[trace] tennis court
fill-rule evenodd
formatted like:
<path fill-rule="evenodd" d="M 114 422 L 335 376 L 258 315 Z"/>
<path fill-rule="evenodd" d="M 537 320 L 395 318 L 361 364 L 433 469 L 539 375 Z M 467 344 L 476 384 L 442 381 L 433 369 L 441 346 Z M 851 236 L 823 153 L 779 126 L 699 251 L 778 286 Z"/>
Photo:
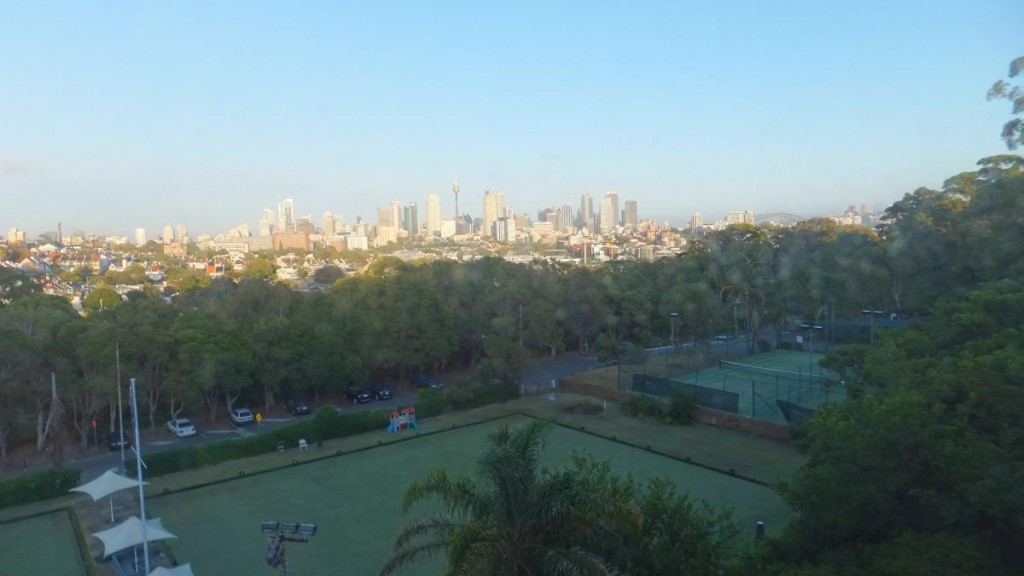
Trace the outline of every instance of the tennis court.
<path fill-rule="evenodd" d="M 22 520 L 0 524 L 0 576 L 77 575 L 84 574 L 78 554 L 73 530 L 67 510 L 60 510 L 54 512 Z"/>
<path fill-rule="evenodd" d="M 699 394 L 713 396 L 716 390 L 737 395 L 723 394 L 721 401 L 727 403 L 723 408 L 731 411 L 731 404 L 735 404 L 736 412 L 744 416 L 786 424 L 792 418 L 802 416 L 827 401 L 845 399 L 845 391 L 839 383 L 837 375 L 818 366 L 817 362 L 823 355 L 789 350 L 776 350 L 771 352 L 749 356 L 740 362 L 720 361 L 717 367 L 694 371 L 674 377 L 673 381 L 697 386 L 709 391 L 697 390 Z M 786 418 L 785 410 L 790 410 L 790 418 Z"/>
<path fill-rule="evenodd" d="M 465 427 L 261 475 L 255 475 L 209 487 L 152 498 L 148 502 L 151 516 L 161 517 L 166 528 L 180 537 L 167 543 L 179 561 L 190 561 L 197 574 L 248 574 L 271 573 L 264 560 L 267 542 L 260 532 L 260 522 L 265 519 L 317 523 L 320 529 L 309 544 L 288 544 L 288 558 L 293 574 L 375 574 L 387 556 L 394 536 L 409 517 L 401 515 L 401 501 L 408 485 L 439 465 L 454 473 L 473 473 L 477 457 L 486 449 L 488 432 L 505 422 L 523 422 L 525 417 Z M 550 428 L 544 457 L 550 467 L 566 465 L 573 450 L 586 450 L 598 458 L 611 460 L 618 473 L 631 473 L 639 479 L 665 475 L 676 481 L 681 491 L 706 500 L 715 506 L 735 508 L 734 519 L 745 537 L 752 537 L 754 522 L 763 519 L 772 530 L 780 530 L 790 513 L 778 495 L 767 487 L 558 426 Z M 442 559 L 411 566 L 403 574 L 436 574 L 441 571 Z"/>

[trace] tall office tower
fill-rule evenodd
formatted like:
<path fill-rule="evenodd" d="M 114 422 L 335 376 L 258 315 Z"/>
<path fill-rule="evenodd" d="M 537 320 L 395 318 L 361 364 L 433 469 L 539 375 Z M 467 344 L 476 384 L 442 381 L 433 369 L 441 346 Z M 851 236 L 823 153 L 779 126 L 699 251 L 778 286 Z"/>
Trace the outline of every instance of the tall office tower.
<path fill-rule="evenodd" d="M 390 205 L 377 208 L 377 227 L 395 227 L 394 216 L 392 208 Z"/>
<path fill-rule="evenodd" d="M 400 201 L 394 200 L 388 205 L 391 212 L 390 223 L 396 230 L 402 228 L 403 220 L 403 207 Z"/>
<path fill-rule="evenodd" d="M 278 211 L 278 226 L 275 232 L 293 232 L 295 223 L 294 218 L 294 203 L 292 199 L 285 199 L 279 204 Z"/>
<path fill-rule="evenodd" d="M 325 212 L 322 217 L 322 233 L 325 238 L 330 238 L 336 235 L 337 231 L 337 221 L 334 214 L 329 212 Z"/>
<path fill-rule="evenodd" d="M 703 226 L 703 222 L 701 214 L 698 212 L 694 212 L 691 219 L 690 226 L 691 231 L 695 232 L 700 230 Z"/>
<path fill-rule="evenodd" d="M 572 227 L 573 219 L 572 209 L 571 205 L 567 202 L 557 209 L 555 226 L 557 231 L 567 231 Z"/>
<path fill-rule="evenodd" d="M 441 229 L 441 214 L 439 196 L 431 194 L 426 196 L 426 231 L 428 236 L 439 236 Z"/>
<path fill-rule="evenodd" d="M 610 199 L 612 206 L 612 212 L 614 220 L 613 226 L 617 226 L 621 224 L 620 214 L 619 199 L 618 192 L 610 191 L 605 194 L 605 199 Z"/>
<path fill-rule="evenodd" d="M 419 226 L 417 206 L 415 202 L 411 202 L 404 210 L 405 214 L 404 223 L 404 227 L 410 236 L 416 236 L 419 232 Z"/>
<path fill-rule="evenodd" d="M 179 243 L 186 242 L 188 237 L 187 230 L 186 226 L 182 224 L 177 225 L 176 234 L 177 232 L 176 238 Z"/>
<path fill-rule="evenodd" d="M 493 226 L 497 219 L 503 215 L 505 206 L 503 194 L 499 192 L 493 192 L 487 191 L 484 196 L 483 219 L 481 230 L 481 236 L 491 236 Z"/>
<path fill-rule="evenodd" d="M 259 236 L 264 237 L 272 236 L 275 231 L 275 219 L 273 211 L 265 208 L 259 222 Z"/>
<path fill-rule="evenodd" d="M 593 229 L 594 208 L 592 196 L 590 192 L 586 192 L 581 196 L 580 217 L 578 223 L 578 227 L 587 227 Z"/>
<path fill-rule="evenodd" d="M 146 238 L 146 232 L 144 228 L 136 228 L 134 231 L 134 236 L 135 244 L 139 246 L 145 245 L 147 241 Z"/>
<path fill-rule="evenodd" d="M 623 223 L 626 227 L 637 228 L 639 223 L 638 216 L 638 210 L 637 201 L 633 200 L 626 200 L 624 212 L 625 215 Z"/>
<path fill-rule="evenodd" d="M 598 228 L 602 234 L 614 232 L 616 224 L 616 207 L 612 198 L 606 196 L 600 203 Z"/>
<path fill-rule="evenodd" d="M 860 213 L 863 215 L 871 214 L 870 213 L 869 205 L 866 203 L 862 203 L 860 209 Z"/>
<path fill-rule="evenodd" d="M 168 224 L 163 228 L 161 237 L 162 243 L 167 244 L 173 243 L 174 239 L 174 231 L 172 227 Z"/>

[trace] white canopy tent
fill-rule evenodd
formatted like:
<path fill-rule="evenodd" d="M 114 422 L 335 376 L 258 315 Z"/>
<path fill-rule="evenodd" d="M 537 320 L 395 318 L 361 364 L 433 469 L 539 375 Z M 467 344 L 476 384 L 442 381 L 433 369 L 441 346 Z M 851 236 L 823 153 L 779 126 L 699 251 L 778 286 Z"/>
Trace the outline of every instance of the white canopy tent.
<path fill-rule="evenodd" d="M 141 520 L 136 515 L 131 517 L 113 528 L 92 534 L 103 542 L 104 548 L 104 556 L 109 556 L 115 553 L 141 544 L 145 541 L 150 542 L 177 537 L 164 528 L 159 518 L 147 520 L 144 528 Z"/>
<path fill-rule="evenodd" d="M 149 576 L 194 576 L 189 563 L 172 568 L 158 567 L 151 572 Z"/>
<path fill-rule="evenodd" d="M 92 481 L 83 485 L 73 488 L 70 490 L 86 493 L 96 502 L 103 497 L 112 495 L 115 492 L 128 488 L 134 488 L 138 486 L 138 481 L 116 473 L 112 468 Z M 114 521 L 112 498 L 110 498 L 110 506 L 111 522 Z M 146 481 L 142 484 L 148 484 Z"/>

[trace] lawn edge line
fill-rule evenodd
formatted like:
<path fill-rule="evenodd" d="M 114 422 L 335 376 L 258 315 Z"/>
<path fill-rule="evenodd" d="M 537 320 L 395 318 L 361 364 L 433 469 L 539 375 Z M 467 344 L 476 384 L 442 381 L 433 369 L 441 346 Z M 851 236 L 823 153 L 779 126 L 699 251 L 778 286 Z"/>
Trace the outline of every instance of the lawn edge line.
<path fill-rule="evenodd" d="M 606 436 L 588 429 L 584 426 L 577 426 L 562 422 L 554 418 L 535 416 L 536 418 L 549 421 L 553 424 L 567 429 L 597 437 L 607 441 L 618 443 L 635 449 L 654 454 L 677 461 L 684 464 L 696 466 L 711 471 L 768 488 L 777 493 L 774 484 L 742 474 L 736 473 L 734 469 L 724 469 L 697 461 L 689 457 L 682 457 L 667 453 L 647 445 L 643 446 L 621 439 L 615 436 Z"/>

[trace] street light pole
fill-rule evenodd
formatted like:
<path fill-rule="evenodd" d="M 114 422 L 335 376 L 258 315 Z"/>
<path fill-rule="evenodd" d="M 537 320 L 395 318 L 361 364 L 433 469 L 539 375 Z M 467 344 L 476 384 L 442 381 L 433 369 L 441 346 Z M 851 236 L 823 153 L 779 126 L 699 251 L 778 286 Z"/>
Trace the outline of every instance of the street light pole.
<path fill-rule="evenodd" d="M 670 312 L 671 337 L 671 343 L 672 349 L 673 355 L 676 351 L 675 328 L 674 330 L 675 320 L 681 315 L 677 312 Z"/>

